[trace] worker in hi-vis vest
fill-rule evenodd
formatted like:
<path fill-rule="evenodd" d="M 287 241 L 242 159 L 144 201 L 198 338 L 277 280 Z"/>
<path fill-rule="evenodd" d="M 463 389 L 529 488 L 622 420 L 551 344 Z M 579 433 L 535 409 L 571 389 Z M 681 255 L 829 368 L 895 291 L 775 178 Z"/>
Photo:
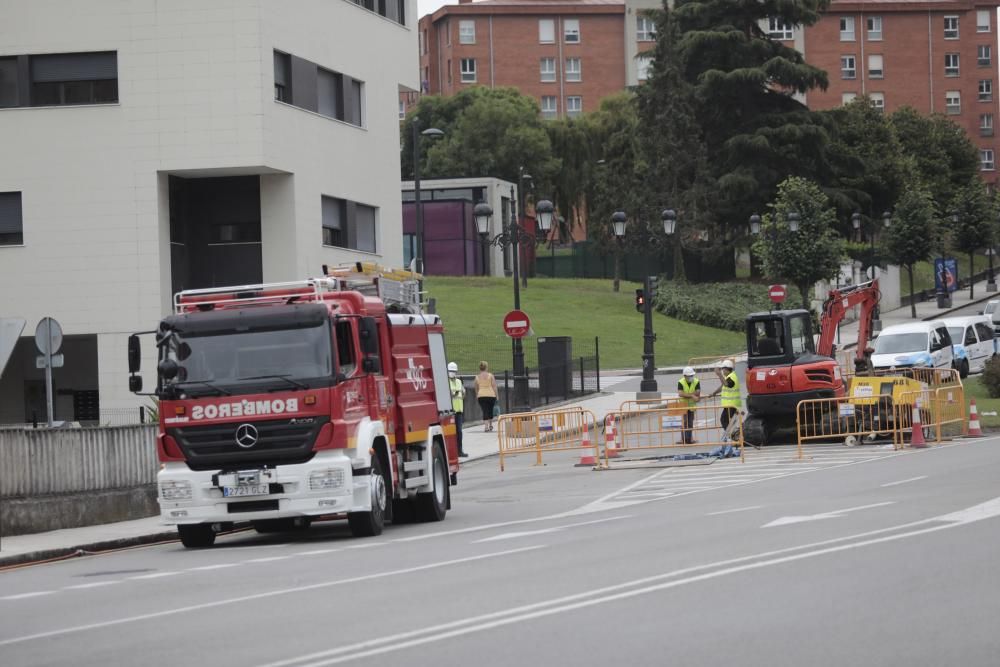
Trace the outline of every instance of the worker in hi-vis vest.
<path fill-rule="evenodd" d="M 716 374 L 720 381 L 720 387 L 713 392 L 710 397 L 721 394 L 721 407 L 720 422 L 724 431 L 724 438 L 733 440 L 732 435 L 738 427 L 738 420 L 734 421 L 740 411 L 742 404 L 738 377 L 735 371 L 735 362 L 731 359 L 724 359 L 715 370 Z"/>
<path fill-rule="evenodd" d="M 465 390 L 463 381 L 458 376 L 458 366 L 454 361 L 448 364 L 449 385 L 455 417 L 456 436 L 459 456 L 465 457 L 468 455 L 464 452 L 463 441 L 464 407 Z"/>
<path fill-rule="evenodd" d="M 693 368 L 689 366 L 683 369 L 683 376 L 678 382 L 677 389 L 681 404 L 688 406 L 683 415 L 684 427 L 682 433 L 682 444 L 695 444 L 692 431 L 695 420 L 695 407 L 701 396 L 700 382 L 696 376 Z"/>

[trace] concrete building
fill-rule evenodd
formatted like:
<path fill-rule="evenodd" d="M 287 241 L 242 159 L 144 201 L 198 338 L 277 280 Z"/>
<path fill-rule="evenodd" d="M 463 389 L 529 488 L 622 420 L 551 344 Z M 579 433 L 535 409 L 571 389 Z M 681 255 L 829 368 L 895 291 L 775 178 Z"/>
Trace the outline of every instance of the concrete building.
<path fill-rule="evenodd" d="M 171 308 L 171 295 L 178 289 L 302 278 L 319 273 L 321 265 L 365 259 L 391 265 L 402 264 L 399 135 L 396 106 L 400 92 L 417 88 L 415 0 L 63 0 L 0 0 L 0 146 L 0 315 L 25 317 L 29 335 L 41 317 L 54 316 L 66 331 L 65 367 L 56 371 L 56 419 L 82 419 L 138 404 L 127 389 L 126 336 L 151 329 Z M 20 422 L 45 413 L 41 372 L 35 368 L 33 341 L 25 335 L 0 381 L 0 422 Z M 146 347 L 145 369 L 154 367 L 153 351 Z"/>
<path fill-rule="evenodd" d="M 419 45 L 422 89 L 425 93 L 451 95 L 468 86 L 479 85 L 494 87 L 513 86 L 538 100 L 544 118 L 572 117 L 598 108 L 601 99 L 622 89 L 626 86 L 625 37 L 622 28 L 625 6 L 620 0 L 483 0 L 476 2 L 461 0 L 460 4 L 445 6 L 419 20 Z M 400 113 L 415 99 L 400 100 Z"/>
<path fill-rule="evenodd" d="M 997 21 L 997 1 L 986 3 L 967 0 L 892 1 L 888 0 L 833 0 L 817 24 L 803 30 L 772 20 L 765 28 L 774 37 L 788 42 L 803 53 L 807 62 L 828 71 L 830 85 L 826 91 L 812 90 L 803 99 L 813 109 L 833 108 L 867 94 L 878 107 L 890 112 L 908 105 L 923 113 L 944 113 L 964 129 L 980 152 L 982 176 L 987 183 L 996 184 L 996 155 L 998 143 L 994 127 L 998 112 Z"/>

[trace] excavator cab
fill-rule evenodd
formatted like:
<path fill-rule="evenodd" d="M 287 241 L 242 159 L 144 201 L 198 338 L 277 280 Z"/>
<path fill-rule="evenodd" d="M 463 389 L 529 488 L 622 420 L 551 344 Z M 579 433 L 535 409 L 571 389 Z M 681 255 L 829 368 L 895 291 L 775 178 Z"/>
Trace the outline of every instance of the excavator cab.
<path fill-rule="evenodd" d="M 752 369 L 758 366 L 775 366 L 791 364 L 804 355 L 815 355 L 815 349 L 813 340 L 811 316 L 808 311 L 799 309 L 756 313 L 751 314 L 747 317 L 746 324 L 748 359 L 748 367 Z"/>

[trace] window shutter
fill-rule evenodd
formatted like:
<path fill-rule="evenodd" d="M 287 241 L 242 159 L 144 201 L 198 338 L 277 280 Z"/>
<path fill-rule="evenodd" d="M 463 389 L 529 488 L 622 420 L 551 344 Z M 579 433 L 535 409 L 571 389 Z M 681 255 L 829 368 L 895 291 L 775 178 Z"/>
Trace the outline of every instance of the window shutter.
<path fill-rule="evenodd" d="M 32 56 L 31 61 L 32 81 L 37 83 L 52 82 L 99 80 L 117 79 L 117 57 L 116 52 L 101 52 L 99 53 L 81 53 Z"/>
<path fill-rule="evenodd" d="M 343 200 L 331 197 L 322 197 L 322 226 L 329 229 L 343 230 Z"/>
<path fill-rule="evenodd" d="M 21 192 L 13 192 L 11 193 L 0 193 L 0 234 L 5 234 L 22 233 L 22 219 Z"/>

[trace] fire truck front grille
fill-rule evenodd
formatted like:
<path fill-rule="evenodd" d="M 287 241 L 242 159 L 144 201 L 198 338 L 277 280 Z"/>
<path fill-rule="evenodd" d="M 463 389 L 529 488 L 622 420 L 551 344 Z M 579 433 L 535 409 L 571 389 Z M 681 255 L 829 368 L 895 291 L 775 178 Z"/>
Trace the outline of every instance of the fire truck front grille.
<path fill-rule="evenodd" d="M 313 455 L 313 446 L 320 429 L 329 419 L 325 417 L 317 417 L 306 420 L 301 418 L 263 421 L 252 421 L 213 425 L 192 426 L 169 429 L 167 434 L 172 435 L 183 451 L 189 467 L 194 470 L 214 470 L 240 466 L 269 466 L 302 463 L 311 459 Z"/>
<path fill-rule="evenodd" d="M 805 372 L 807 379 L 813 382 L 820 382 L 829 384 L 833 384 L 833 375 L 831 371 L 824 369 L 812 369 Z"/>

